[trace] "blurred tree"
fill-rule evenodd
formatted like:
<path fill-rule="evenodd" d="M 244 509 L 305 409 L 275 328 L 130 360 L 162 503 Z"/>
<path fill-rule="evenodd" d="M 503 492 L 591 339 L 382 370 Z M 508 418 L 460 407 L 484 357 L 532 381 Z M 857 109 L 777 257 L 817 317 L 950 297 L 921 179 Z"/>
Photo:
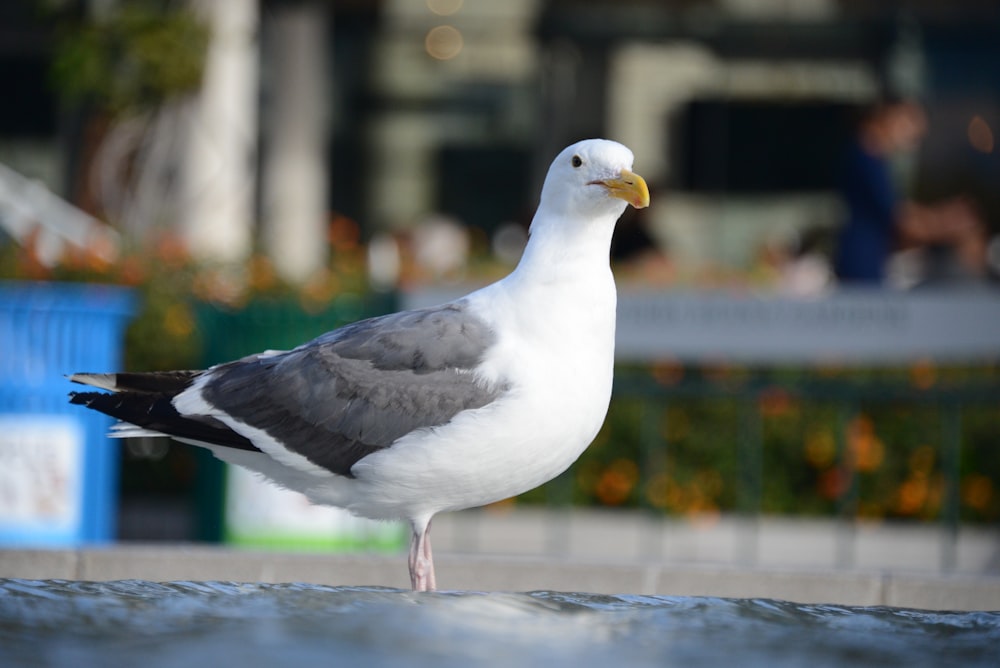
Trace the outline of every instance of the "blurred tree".
<path fill-rule="evenodd" d="M 150 0 L 122 0 L 104 15 L 78 22 L 67 23 L 60 29 L 53 65 L 53 79 L 59 91 L 71 101 L 87 103 L 112 114 L 127 114 L 151 110 L 179 96 L 196 91 L 201 83 L 209 37 L 208 28 L 188 9 Z"/>

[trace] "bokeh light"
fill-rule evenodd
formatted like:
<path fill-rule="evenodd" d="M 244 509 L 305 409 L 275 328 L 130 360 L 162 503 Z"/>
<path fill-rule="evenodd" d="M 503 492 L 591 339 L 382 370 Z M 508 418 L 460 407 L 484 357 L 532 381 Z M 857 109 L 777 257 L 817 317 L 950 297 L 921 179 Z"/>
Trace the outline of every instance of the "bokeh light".
<path fill-rule="evenodd" d="M 433 28 L 428 32 L 425 41 L 425 47 L 428 54 L 437 60 L 448 60 L 453 58 L 461 52 L 464 42 L 461 32 L 452 26 L 448 25 L 442 25 Z"/>
<path fill-rule="evenodd" d="M 976 114 L 970 121 L 967 130 L 968 141 L 973 148 L 979 152 L 988 154 L 993 152 L 995 144 L 994 135 L 992 129 L 982 116 Z"/>

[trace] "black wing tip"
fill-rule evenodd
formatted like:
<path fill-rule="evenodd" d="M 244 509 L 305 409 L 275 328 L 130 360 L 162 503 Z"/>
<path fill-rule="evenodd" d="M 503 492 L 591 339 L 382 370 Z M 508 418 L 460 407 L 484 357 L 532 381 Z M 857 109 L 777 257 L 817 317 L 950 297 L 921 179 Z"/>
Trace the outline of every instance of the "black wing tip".
<path fill-rule="evenodd" d="M 79 392 L 73 391 L 68 394 L 70 404 L 89 406 L 95 395 L 104 394 L 97 392 Z"/>
<path fill-rule="evenodd" d="M 180 415 L 171 403 L 170 397 L 143 392 L 126 391 L 122 392 L 85 391 L 68 393 L 70 403 L 103 413 L 124 422 L 169 436 L 255 452 L 260 451 L 250 440 L 220 424 L 206 422 Z"/>
<path fill-rule="evenodd" d="M 113 396 L 111 392 L 69 392 L 69 402 L 78 406 L 86 406 L 87 408 L 91 408 L 95 401 L 99 401 L 103 397 Z"/>

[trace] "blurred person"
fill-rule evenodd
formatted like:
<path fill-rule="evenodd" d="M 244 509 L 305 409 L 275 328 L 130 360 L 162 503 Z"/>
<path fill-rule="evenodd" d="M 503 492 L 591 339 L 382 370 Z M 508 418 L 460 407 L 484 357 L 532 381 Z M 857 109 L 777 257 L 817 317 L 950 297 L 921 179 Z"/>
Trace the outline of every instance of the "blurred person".
<path fill-rule="evenodd" d="M 848 212 L 848 218 L 840 233 L 835 260 L 836 273 L 841 282 L 884 283 L 886 276 L 886 264 L 895 249 L 918 248 L 930 251 L 931 268 L 923 270 L 926 275 L 941 277 L 946 273 L 951 275 L 981 276 L 985 268 L 985 229 L 973 206 L 965 198 L 956 198 L 933 206 L 901 201 L 893 184 L 890 162 L 892 155 L 915 148 L 927 132 L 927 119 L 923 108 L 915 101 L 888 99 L 871 106 L 861 117 L 854 140 L 847 149 L 844 160 L 841 188 Z M 939 268 L 954 264 L 955 270 L 944 272 Z"/>

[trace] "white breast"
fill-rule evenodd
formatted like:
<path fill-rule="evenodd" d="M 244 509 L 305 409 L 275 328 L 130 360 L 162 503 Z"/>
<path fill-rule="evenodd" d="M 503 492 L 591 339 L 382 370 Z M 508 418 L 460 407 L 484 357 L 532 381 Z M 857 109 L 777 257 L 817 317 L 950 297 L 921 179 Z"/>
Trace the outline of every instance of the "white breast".
<path fill-rule="evenodd" d="M 573 300 L 561 299 L 543 286 L 513 298 L 502 293 L 511 286 L 500 283 L 470 297 L 472 309 L 489 302 L 488 313 L 498 333 L 498 341 L 484 359 L 480 371 L 484 382 L 501 383 L 511 389 L 501 398 L 485 407 L 460 414 L 445 426 L 412 432 L 389 448 L 362 459 L 353 469 L 358 481 L 351 510 L 367 516 L 413 516 L 482 505 L 524 492 L 555 477 L 575 461 L 595 436 L 604 420 L 610 398 L 613 367 L 615 293 L 609 272 L 606 282 L 596 278 L 591 285 L 575 287 L 588 291 L 587 309 L 567 308 Z"/>

